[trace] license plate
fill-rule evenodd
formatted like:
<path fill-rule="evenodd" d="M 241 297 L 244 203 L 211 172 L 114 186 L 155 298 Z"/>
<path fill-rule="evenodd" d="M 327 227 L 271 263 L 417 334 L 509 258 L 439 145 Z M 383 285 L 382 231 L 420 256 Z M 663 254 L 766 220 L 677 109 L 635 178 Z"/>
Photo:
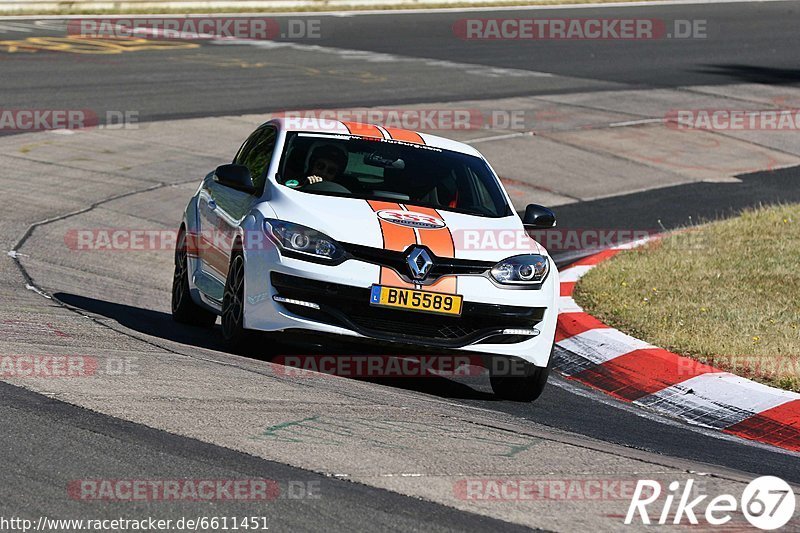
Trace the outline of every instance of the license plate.
<path fill-rule="evenodd" d="M 461 312 L 463 297 L 459 295 L 438 293 L 377 285 L 371 287 L 370 305 L 395 308 L 399 309 L 459 316 Z"/>

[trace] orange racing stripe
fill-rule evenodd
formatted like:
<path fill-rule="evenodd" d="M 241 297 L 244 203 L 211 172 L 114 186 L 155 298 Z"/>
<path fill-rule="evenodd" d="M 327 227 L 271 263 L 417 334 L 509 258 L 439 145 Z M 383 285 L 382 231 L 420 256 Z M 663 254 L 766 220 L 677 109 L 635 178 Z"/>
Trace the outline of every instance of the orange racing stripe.
<path fill-rule="evenodd" d="M 392 128 L 384 127 L 384 130 L 389 134 L 392 139 L 402 141 L 420 144 L 426 144 L 422 138 L 419 134 L 413 131 L 402 129 L 396 128 Z"/>
<path fill-rule="evenodd" d="M 384 137 L 380 129 L 375 125 L 352 122 L 341 122 L 348 129 L 351 134 L 365 137 L 381 139 L 381 141 Z"/>
<path fill-rule="evenodd" d="M 430 229 L 418 229 L 419 239 L 420 244 L 427 246 L 437 257 L 446 258 L 453 258 L 455 255 L 454 241 L 449 228 L 445 226 L 444 228 Z M 456 276 L 445 276 L 426 288 L 435 292 L 456 293 L 457 284 L 456 281 Z M 420 207 L 413 206 L 408 208 L 416 212 L 441 219 L 444 219 L 437 210 L 432 208 Z"/>
<path fill-rule="evenodd" d="M 380 227 L 383 235 L 384 249 L 399 251 L 403 251 L 409 246 L 416 243 L 416 236 L 412 228 L 396 225 L 379 218 Z M 398 274 L 388 267 L 381 267 L 381 271 L 379 283 L 397 287 L 414 288 L 416 285 L 403 281 Z M 372 200 L 368 200 L 369 205 L 375 212 L 386 209 L 393 209 L 402 210 L 399 204 L 390 202 Z"/>

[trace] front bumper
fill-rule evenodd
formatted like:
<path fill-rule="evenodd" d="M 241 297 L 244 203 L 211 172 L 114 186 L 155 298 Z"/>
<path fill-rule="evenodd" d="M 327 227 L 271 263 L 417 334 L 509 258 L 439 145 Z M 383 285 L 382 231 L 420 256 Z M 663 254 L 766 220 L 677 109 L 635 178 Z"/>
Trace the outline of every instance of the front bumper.
<path fill-rule="evenodd" d="M 446 348 L 460 348 L 471 344 L 482 343 L 510 344 L 523 341 L 531 336 L 502 333 L 509 328 L 520 328 L 533 329 L 540 325 L 546 308 L 532 308 L 465 302 L 461 316 L 436 315 L 370 306 L 369 301 L 370 289 L 306 279 L 274 272 L 269 276 L 278 296 L 294 300 L 312 302 L 318 305 L 319 309 L 291 303 L 282 304 L 292 313 L 311 320 L 342 326 L 374 339 L 400 343 L 423 344 Z"/>
<path fill-rule="evenodd" d="M 380 266 L 357 260 L 349 260 L 337 266 L 317 264 L 282 256 L 276 248 L 248 252 L 245 250 L 246 272 L 245 328 L 266 331 L 299 331 L 341 335 L 415 347 L 412 353 L 419 354 L 421 348 L 456 350 L 518 357 L 541 367 L 548 364 L 555 333 L 558 296 L 558 274 L 554 267 L 541 289 L 527 290 L 499 288 L 481 276 L 458 276 L 458 293 L 465 297 L 462 315 L 457 317 L 369 306 L 369 287 L 380 278 Z M 319 308 L 274 301 L 275 296 L 316 304 Z M 540 333 L 534 336 L 503 332 L 509 329 L 535 329 Z"/>

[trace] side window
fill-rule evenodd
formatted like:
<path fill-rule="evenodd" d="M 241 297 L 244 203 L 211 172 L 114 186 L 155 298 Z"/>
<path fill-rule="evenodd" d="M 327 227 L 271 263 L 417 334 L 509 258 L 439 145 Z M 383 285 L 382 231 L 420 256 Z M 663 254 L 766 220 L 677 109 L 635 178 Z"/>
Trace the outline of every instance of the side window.
<path fill-rule="evenodd" d="M 266 172 L 272 158 L 276 140 L 276 132 L 275 128 L 269 126 L 260 129 L 253 133 L 247 140 L 241 148 L 233 163 L 244 165 L 249 168 L 255 187 L 260 190 L 263 188 L 266 178 Z"/>

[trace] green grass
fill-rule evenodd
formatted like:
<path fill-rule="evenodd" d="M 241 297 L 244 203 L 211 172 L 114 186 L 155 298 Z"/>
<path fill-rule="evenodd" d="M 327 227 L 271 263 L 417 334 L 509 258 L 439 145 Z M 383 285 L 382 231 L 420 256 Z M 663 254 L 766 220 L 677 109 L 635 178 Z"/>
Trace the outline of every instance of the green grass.
<path fill-rule="evenodd" d="M 529 6 L 548 5 L 562 5 L 587 3 L 632 2 L 637 0 L 522 0 L 503 2 L 486 2 L 466 0 L 458 3 L 423 3 L 408 1 L 399 4 L 357 5 L 326 5 L 322 3 L 316 6 L 259 8 L 247 7 L 218 8 L 213 10 L 198 8 L 134 8 L 99 10 L 81 8 L 79 3 L 53 10 L 41 9 L 29 9 L 0 12 L 0 15 L 16 16 L 25 15 L 101 15 L 124 14 L 148 14 L 152 13 L 165 14 L 226 13 L 306 13 L 336 11 L 371 10 L 391 10 L 415 8 L 435 9 L 440 8 L 487 7 Z"/>
<path fill-rule="evenodd" d="M 652 344 L 767 384 L 800 392 L 800 203 L 749 210 L 735 218 L 693 227 L 642 247 L 621 253 L 590 271 L 576 285 L 573 298 L 587 311 L 614 327 Z"/>

